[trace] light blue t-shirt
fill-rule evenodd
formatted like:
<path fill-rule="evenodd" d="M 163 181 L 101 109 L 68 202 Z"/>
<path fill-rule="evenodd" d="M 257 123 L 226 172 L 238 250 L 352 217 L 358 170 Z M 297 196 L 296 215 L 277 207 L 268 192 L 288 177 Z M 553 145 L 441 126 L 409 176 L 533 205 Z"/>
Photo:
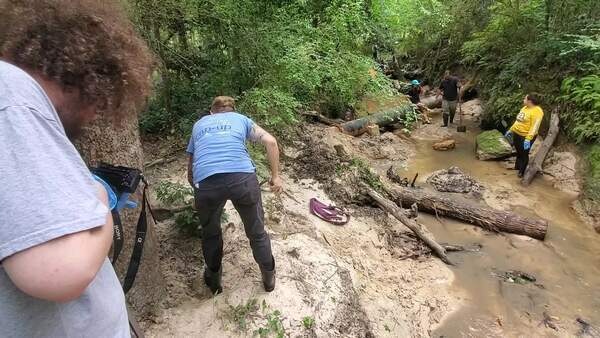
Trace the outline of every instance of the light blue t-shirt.
<path fill-rule="evenodd" d="M 130 337 L 124 294 L 113 268 L 107 258 L 93 280 L 79 298 L 67 303 L 50 302 L 32 297 L 19 290 L 2 267 L 1 262 L 12 255 L 63 236 L 96 228 L 104 224 L 109 211 L 99 199 L 93 178 L 81 157 L 66 135 L 60 120 L 51 102 L 39 84 L 24 71 L 5 62 L 0 62 L 0 337 Z"/>
<path fill-rule="evenodd" d="M 193 182 L 197 183 L 212 175 L 223 173 L 255 173 L 255 167 L 246 148 L 246 142 L 250 136 L 254 123 L 250 118 L 235 112 L 226 112 L 205 116 L 194 124 L 192 135 L 187 148 L 187 152 L 193 155 Z"/>

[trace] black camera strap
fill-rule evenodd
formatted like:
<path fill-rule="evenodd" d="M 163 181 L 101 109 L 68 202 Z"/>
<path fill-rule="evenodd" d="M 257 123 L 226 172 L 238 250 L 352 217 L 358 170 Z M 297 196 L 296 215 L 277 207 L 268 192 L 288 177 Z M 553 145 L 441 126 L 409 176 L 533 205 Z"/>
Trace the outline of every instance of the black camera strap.
<path fill-rule="evenodd" d="M 113 266 L 116 262 L 122 250 L 124 242 L 123 235 L 123 227 L 121 222 L 120 215 L 116 209 L 111 212 L 113 219 L 113 230 L 114 234 L 113 239 L 113 252 L 111 264 L 112 262 Z"/>
<path fill-rule="evenodd" d="M 123 289 L 126 294 L 129 291 L 133 285 L 141 262 L 146 235 L 148 227 L 148 221 L 146 213 L 147 209 L 150 213 L 152 218 L 156 223 L 155 218 L 147 197 L 147 190 L 148 184 L 142 177 L 143 184 L 144 184 L 142 192 L 141 209 L 137 224 L 134 245 L 123 283 Z M 113 225 L 114 234 L 112 264 L 115 265 L 123 248 L 124 242 L 124 238 L 123 227 L 120 215 L 116 209 L 112 211 L 114 227 Z"/>
<path fill-rule="evenodd" d="M 155 221 L 151 208 L 147 199 L 147 184 L 145 180 L 142 195 L 142 206 L 136 229 L 135 241 L 130 260 L 123 284 L 123 289 L 126 294 L 129 291 L 133 285 L 141 262 L 142 254 L 148 226 L 147 222 L 146 207 L 147 207 L 154 221 Z"/>

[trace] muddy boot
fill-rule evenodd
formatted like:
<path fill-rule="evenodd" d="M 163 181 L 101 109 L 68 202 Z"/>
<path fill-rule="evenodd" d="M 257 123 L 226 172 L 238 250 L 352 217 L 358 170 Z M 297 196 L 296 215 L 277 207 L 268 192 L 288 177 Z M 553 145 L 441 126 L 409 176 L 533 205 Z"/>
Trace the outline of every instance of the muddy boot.
<path fill-rule="evenodd" d="M 273 258 L 273 269 L 269 271 L 270 270 L 263 269 L 261 266 L 261 272 L 263 284 L 265 291 L 269 292 L 273 291 L 275 287 L 276 277 L 276 276 L 275 262 Z"/>
<path fill-rule="evenodd" d="M 222 293 L 221 276 L 222 278 L 222 265 L 217 272 L 212 271 L 208 266 L 205 266 L 204 273 L 204 279 L 205 283 L 209 288 L 210 289 L 212 294 L 214 295 Z"/>

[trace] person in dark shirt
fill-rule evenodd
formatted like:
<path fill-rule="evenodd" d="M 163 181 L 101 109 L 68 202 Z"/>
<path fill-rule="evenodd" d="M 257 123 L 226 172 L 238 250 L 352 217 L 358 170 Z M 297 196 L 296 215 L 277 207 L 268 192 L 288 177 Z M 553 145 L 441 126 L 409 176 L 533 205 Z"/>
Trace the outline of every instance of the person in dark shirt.
<path fill-rule="evenodd" d="M 420 95 L 422 91 L 421 83 L 417 80 L 412 80 L 411 83 L 411 88 L 408 93 L 410 100 L 413 104 L 419 104 L 420 102 Z"/>
<path fill-rule="evenodd" d="M 447 70 L 444 75 L 444 78 L 441 83 L 438 90 L 438 97 L 442 94 L 443 121 L 443 127 L 447 127 L 449 123 L 453 123 L 453 120 L 456 112 L 457 102 L 459 98 L 459 92 L 460 86 L 459 79 L 456 77 L 451 75 L 449 70 Z"/>

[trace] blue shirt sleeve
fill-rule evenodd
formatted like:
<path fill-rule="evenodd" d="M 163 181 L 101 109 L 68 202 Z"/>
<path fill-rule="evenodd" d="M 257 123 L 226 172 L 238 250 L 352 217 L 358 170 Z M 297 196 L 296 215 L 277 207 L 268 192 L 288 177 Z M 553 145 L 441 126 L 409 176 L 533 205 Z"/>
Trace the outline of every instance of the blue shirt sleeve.
<path fill-rule="evenodd" d="M 189 154 L 193 154 L 194 152 L 194 140 L 193 136 L 191 136 L 187 147 L 187 151 Z"/>
<path fill-rule="evenodd" d="M 246 140 L 248 140 L 250 136 L 255 123 L 254 122 L 253 120 L 249 118 L 244 116 L 244 121 L 246 128 Z"/>
<path fill-rule="evenodd" d="M 196 129 L 195 126 L 197 124 L 195 124 L 192 131 L 192 136 L 191 134 L 190 139 L 187 148 L 187 153 L 192 154 L 194 153 L 195 146 L 194 141 L 194 129 Z"/>

